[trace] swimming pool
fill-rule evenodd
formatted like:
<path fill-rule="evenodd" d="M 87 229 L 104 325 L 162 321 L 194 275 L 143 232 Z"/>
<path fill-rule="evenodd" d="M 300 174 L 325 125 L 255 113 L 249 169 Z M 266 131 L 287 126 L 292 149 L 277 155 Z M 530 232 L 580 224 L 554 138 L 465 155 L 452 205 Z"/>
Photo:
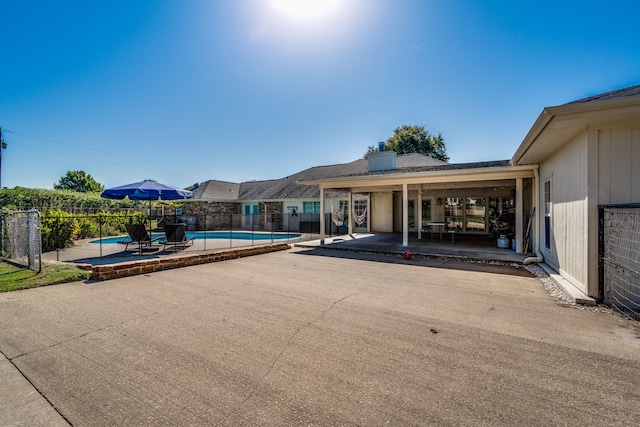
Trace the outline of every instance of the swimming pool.
<path fill-rule="evenodd" d="M 300 234 L 296 233 L 269 233 L 238 231 L 221 231 L 193 232 L 190 231 L 186 232 L 187 239 L 192 237 L 198 240 L 208 239 L 215 240 L 242 240 L 246 241 L 267 240 L 280 240 L 295 239 L 300 237 Z M 129 236 L 120 236 L 116 237 L 107 237 L 90 241 L 89 243 L 100 244 L 114 244 L 122 242 L 126 242 L 130 240 Z M 163 233 L 157 232 L 159 233 L 153 233 L 153 237 L 164 237 Z"/>

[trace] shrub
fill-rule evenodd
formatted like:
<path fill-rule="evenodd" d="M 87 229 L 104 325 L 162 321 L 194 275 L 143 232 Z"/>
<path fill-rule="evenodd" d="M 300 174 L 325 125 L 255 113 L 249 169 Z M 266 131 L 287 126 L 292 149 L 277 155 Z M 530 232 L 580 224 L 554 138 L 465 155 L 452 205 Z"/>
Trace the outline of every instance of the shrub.
<path fill-rule="evenodd" d="M 42 247 L 43 251 L 50 251 L 67 248 L 72 246 L 74 237 L 76 235 L 77 223 L 74 217 L 59 210 L 49 210 L 45 216 L 42 216 L 41 224 L 42 240 Z"/>

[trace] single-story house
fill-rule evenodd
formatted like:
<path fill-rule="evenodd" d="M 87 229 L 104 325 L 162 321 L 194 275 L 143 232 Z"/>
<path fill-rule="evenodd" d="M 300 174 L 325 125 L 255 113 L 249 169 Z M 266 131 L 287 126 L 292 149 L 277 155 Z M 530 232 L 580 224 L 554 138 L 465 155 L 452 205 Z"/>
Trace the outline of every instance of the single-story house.
<path fill-rule="evenodd" d="M 320 191 L 318 186 L 302 186 L 297 184 L 298 181 L 323 179 L 352 174 L 366 173 L 368 166 L 367 159 L 360 159 L 349 163 L 334 165 L 313 167 L 280 179 L 235 183 L 213 180 L 206 181 L 191 189 L 194 193 L 194 200 L 205 201 L 237 207 L 236 211 L 243 214 L 242 228 L 277 229 L 288 231 L 319 232 L 321 217 L 320 212 L 330 213 L 332 206 L 336 212 L 342 210 L 347 217 L 352 210 L 346 209 L 348 199 L 346 193 L 339 190 L 325 193 L 325 208 L 320 210 Z M 410 170 L 414 168 L 442 165 L 447 163 L 416 153 L 397 156 L 397 170 Z M 366 208 L 366 203 L 356 199 L 354 203 L 356 212 L 363 212 Z M 367 224 L 362 222 L 354 228 L 358 231 L 368 231 Z M 279 223 L 272 224 L 272 220 Z"/>
<path fill-rule="evenodd" d="M 535 248 L 540 257 L 585 294 L 595 297 L 602 296 L 602 282 L 599 278 L 599 206 L 640 203 L 640 84 L 571 102 L 560 106 L 544 108 L 510 161 L 514 167 L 536 166 L 535 203 L 539 208 L 536 217 Z M 636 264 L 640 264 L 640 243 L 636 240 L 628 245 Z"/>
<path fill-rule="evenodd" d="M 408 233 L 421 233 L 425 225 L 441 226 L 448 231 L 472 234 L 487 233 L 495 223 L 496 216 L 509 212 L 515 217 L 513 232 L 518 253 L 530 244 L 536 262 L 545 262 L 586 295 L 599 298 L 603 292 L 599 276 L 599 205 L 640 203 L 640 85 L 544 109 L 510 160 L 465 164 L 435 164 L 404 168 L 394 167 L 395 152 L 381 152 L 370 157 L 368 170 L 346 170 L 343 174 L 299 179 L 299 184 L 320 189 L 319 202 L 321 212 L 327 211 L 327 194 L 338 191 L 347 194 L 348 206 L 354 209 L 356 199 L 367 208 L 367 230 L 374 232 L 403 232 L 403 245 L 408 245 Z M 348 232 L 357 231 L 353 219 L 348 220 Z M 324 230 L 325 216 L 320 216 L 320 229 Z M 636 241 L 635 258 L 639 254 Z M 529 239 L 524 238 L 530 229 Z"/>

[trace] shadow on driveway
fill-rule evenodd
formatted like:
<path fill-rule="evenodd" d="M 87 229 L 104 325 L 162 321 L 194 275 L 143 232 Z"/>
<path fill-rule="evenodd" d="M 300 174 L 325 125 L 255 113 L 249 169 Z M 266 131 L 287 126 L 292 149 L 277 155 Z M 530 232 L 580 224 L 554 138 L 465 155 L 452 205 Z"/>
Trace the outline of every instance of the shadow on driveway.
<path fill-rule="evenodd" d="M 489 273 L 523 277 L 533 277 L 533 275 L 518 263 L 507 263 L 507 262 L 463 260 L 451 259 L 444 257 L 433 257 L 418 255 L 412 256 L 410 260 L 405 260 L 401 254 L 387 254 L 371 253 L 347 250 L 315 248 L 316 249 L 300 250 L 294 253 L 299 255 L 316 256 L 335 258 L 347 259 L 396 264 L 420 266 L 445 269 Z"/>

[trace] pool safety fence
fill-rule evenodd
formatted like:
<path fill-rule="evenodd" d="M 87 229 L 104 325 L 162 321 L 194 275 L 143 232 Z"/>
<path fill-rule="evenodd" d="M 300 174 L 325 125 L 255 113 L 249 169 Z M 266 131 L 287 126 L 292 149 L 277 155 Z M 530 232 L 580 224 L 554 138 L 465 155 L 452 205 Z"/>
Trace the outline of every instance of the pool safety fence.
<path fill-rule="evenodd" d="M 184 226 L 187 237 L 205 241 L 200 245 L 204 250 L 224 247 L 232 248 L 279 243 L 285 243 L 315 240 L 320 238 L 320 215 L 308 213 L 263 213 L 247 214 L 229 213 L 219 214 L 197 213 L 190 214 L 180 209 L 172 210 L 148 210 L 132 211 L 84 213 L 42 212 L 42 232 L 43 252 L 57 251 L 76 246 L 79 241 L 88 241 L 92 243 L 109 244 L 131 241 L 126 228 L 126 224 L 143 224 L 152 241 L 161 243 L 165 239 L 164 228 L 165 224 L 180 224 Z M 335 236 L 347 233 L 347 224 L 339 226 L 332 222 L 330 212 L 325 219 L 325 236 Z"/>

